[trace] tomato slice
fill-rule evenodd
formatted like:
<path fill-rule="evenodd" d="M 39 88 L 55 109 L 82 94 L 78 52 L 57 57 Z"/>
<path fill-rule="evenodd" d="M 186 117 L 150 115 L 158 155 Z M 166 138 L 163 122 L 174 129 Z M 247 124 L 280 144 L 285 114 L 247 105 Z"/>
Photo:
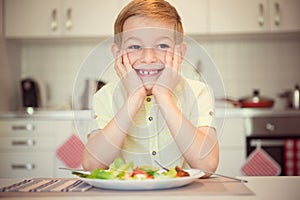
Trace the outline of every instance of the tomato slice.
<path fill-rule="evenodd" d="M 148 174 L 147 172 L 142 170 L 137 166 L 133 171 L 131 175 L 131 177 L 133 177 L 138 174 L 142 174 L 147 176 L 145 177 L 148 179 L 153 179 L 154 177 L 153 176 Z"/>

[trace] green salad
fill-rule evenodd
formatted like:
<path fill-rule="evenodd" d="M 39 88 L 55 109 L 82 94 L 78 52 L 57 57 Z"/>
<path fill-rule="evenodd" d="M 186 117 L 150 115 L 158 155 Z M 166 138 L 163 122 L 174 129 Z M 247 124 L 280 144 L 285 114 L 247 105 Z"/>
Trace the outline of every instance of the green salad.
<path fill-rule="evenodd" d="M 103 179 L 114 180 L 112 179 L 121 180 L 136 180 L 159 179 L 164 179 L 180 177 L 185 176 L 189 176 L 189 174 L 183 170 L 178 167 L 168 169 L 170 170 L 168 171 L 162 171 L 164 172 L 159 171 L 159 168 L 155 168 L 150 166 L 134 166 L 134 163 L 132 162 L 126 164 L 121 158 L 118 158 L 114 160 L 114 161 L 109 167 L 107 170 L 100 168 L 94 170 L 89 174 L 83 174 L 76 172 L 71 172 L 74 174 L 79 176 L 83 178 L 99 179 Z"/>

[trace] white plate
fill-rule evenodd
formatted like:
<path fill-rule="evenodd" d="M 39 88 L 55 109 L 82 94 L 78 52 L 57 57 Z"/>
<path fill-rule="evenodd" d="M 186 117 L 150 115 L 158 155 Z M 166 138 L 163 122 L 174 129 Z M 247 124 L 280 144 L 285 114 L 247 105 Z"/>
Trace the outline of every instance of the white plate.
<path fill-rule="evenodd" d="M 158 179 L 136 180 L 112 180 L 98 179 L 80 178 L 80 179 L 89 184 L 95 187 L 106 189 L 121 190 L 145 190 L 164 189 L 173 188 L 183 186 L 188 184 L 203 176 L 205 173 L 200 170 L 196 169 L 187 169 L 189 170 L 184 170 L 186 171 L 191 175 L 187 177 L 174 178 L 166 179 Z"/>

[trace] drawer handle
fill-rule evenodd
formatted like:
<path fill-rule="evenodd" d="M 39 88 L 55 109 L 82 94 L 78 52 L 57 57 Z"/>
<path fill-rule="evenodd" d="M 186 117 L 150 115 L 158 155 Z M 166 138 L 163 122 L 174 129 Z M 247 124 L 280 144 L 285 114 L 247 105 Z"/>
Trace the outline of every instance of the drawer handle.
<path fill-rule="evenodd" d="M 35 140 L 31 139 L 26 139 L 28 140 L 13 140 L 12 143 L 13 146 L 34 146 L 36 144 Z"/>
<path fill-rule="evenodd" d="M 265 127 L 266 130 L 271 132 L 275 130 L 275 125 L 271 123 L 267 123 Z"/>
<path fill-rule="evenodd" d="M 35 165 L 31 163 L 28 163 L 24 164 L 13 164 L 12 163 L 11 168 L 15 170 L 20 170 L 18 169 L 23 170 L 31 170 L 35 169 Z"/>
<path fill-rule="evenodd" d="M 35 126 L 31 124 L 26 124 L 28 125 L 14 125 L 12 126 L 12 130 L 20 130 L 33 131 L 35 128 Z"/>

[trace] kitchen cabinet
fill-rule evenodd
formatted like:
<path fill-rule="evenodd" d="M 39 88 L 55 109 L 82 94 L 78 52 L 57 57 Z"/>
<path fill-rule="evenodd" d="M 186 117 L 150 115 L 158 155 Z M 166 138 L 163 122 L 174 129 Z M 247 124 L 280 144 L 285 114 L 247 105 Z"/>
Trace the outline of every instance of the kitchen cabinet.
<path fill-rule="evenodd" d="M 167 1 L 170 2 L 177 10 L 181 16 L 184 29 L 186 34 L 194 35 L 197 34 L 207 34 L 208 32 L 208 0 L 188 0 L 184 1 L 180 0 L 171 0 Z"/>
<path fill-rule="evenodd" d="M 209 0 L 209 5 L 210 33 L 237 33 L 248 32 L 246 33 L 255 32 L 263 32 L 267 30 L 267 14 L 266 10 L 267 6 L 267 0 Z"/>
<path fill-rule="evenodd" d="M 300 31 L 300 1 L 298 0 L 270 0 L 269 2 L 270 14 L 270 25 L 271 31 L 276 32 L 282 32 L 287 31 L 291 32 L 296 31 Z"/>
<path fill-rule="evenodd" d="M 44 1 L 36 0 L 5 0 L 5 33 L 7 38 L 25 38 L 72 37 L 91 37 L 108 36 L 113 33 L 113 22 L 119 10 L 119 1 L 117 0 L 106 1 L 102 0 L 88 0 L 84 1 L 80 0 L 42 0 Z"/>
<path fill-rule="evenodd" d="M 118 13 L 123 6 L 129 2 L 128 0 L 114 0 L 110 1 L 98 0 L 88 0 L 84 1 L 80 0 L 46 0 L 42 1 L 38 0 L 8 0 L 5 5 L 6 37 L 11 38 L 62 37 L 86 37 L 109 36 L 113 34 L 113 25 Z M 178 0 L 170 0 L 171 4 L 175 5 L 182 17 L 185 30 L 187 34 L 199 34 L 207 32 L 207 0 L 190 0 L 186 2 Z"/>
<path fill-rule="evenodd" d="M 237 118 L 231 117 L 233 118 L 225 118 L 223 127 L 220 133 L 219 141 L 220 153 L 219 165 L 217 171 L 219 173 L 234 176 L 242 175 L 240 170 L 242 165 L 246 162 L 246 141 L 245 122 L 245 118 Z"/>
<path fill-rule="evenodd" d="M 10 178 L 43 177 L 47 177 L 68 176 L 65 174 L 59 174 L 58 167 L 64 166 L 56 156 L 56 149 L 71 135 L 73 126 L 71 120 L 46 120 L 36 119 L 36 120 L 25 118 L 20 118 L 16 119 L 0 119 L 0 161 L 1 159 L 0 168 L 1 168 L 0 177 Z"/>
<path fill-rule="evenodd" d="M 277 32 L 284 32 L 288 31 L 291 32 L 300 30 L 300 21 L 299 23 L 300 13 L 299 11 L 300 7 L 300 2 L 296 0 L 209 0 L 209 25 L 210 33 L 214 34 L 225 33 L 260 33 L 276 31 Z"/>

